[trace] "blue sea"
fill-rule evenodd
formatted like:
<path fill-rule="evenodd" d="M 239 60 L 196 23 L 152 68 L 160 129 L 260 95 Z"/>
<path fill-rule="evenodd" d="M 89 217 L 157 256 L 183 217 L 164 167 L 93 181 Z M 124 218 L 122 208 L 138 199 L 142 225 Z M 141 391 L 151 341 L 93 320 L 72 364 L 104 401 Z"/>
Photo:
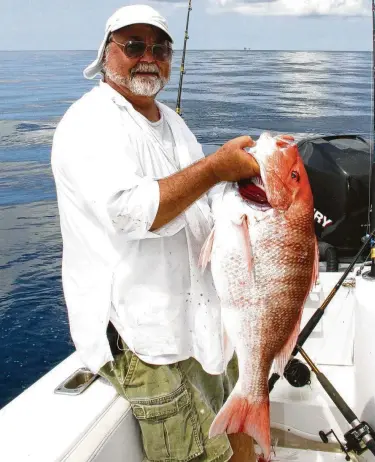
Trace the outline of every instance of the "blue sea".
<path fill-rule="evenodd" d="M 82 70 L 96 56 L 94 51 L 0 52 L 0 346 L 0 408 L 24 390 L 73 351 L 61 283 L 61 260 L 62 246 L 54 184 L 50 167 L 51 142 L 56 125 L 69 106 L 97 83 L 84 80 Z M 371 54 L 366 52 L 192 51 L 187 55 L 182 104 L 183 116 L 201 143 L 221 143 L 243 134 L 258 135 L 265 130 L 302 134 L 356 133 L 368 136 L 371 131 Z M 181 53 L 175 52 L 171 82 L 158 98 L 174 108 L 177 94 Z"/>

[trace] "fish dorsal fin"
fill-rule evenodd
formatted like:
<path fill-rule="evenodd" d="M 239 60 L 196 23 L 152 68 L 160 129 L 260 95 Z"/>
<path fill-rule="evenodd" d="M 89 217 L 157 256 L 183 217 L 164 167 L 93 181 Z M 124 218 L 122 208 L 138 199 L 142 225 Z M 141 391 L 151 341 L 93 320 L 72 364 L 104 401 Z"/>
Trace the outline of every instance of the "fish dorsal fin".
<path fill-rule="evenodd" d="M 301 320 L 302 318 L 303 309 L 301 308 L 299 317 L 292 332 L 287 341 L 281 350 L 275 358 L 274 363 L 274 372 L 283 377 L 284 370 L 289 360 L 297 342 L 300 331 Z"/>
<path fill-rule="evenodd" d="M 311 284 L 309 292 L 312 290 L 316 283 L 319 276 L 319 250 L 317 240 L 315 236 L 314 237 L 315 242 L 314 257 L 314 262 L 312 276 Z"/>

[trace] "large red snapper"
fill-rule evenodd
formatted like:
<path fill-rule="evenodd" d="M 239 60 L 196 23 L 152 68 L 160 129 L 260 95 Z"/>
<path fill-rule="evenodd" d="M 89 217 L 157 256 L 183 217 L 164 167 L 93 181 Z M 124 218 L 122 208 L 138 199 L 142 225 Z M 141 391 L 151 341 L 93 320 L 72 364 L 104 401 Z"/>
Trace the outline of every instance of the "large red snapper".
<path fill-rule="evenodd" d="M 239 364 L 239 380 L 227 401 L 216 417 L 210 429 L 210 437 L 226 432 L 231 433 L 243 432 L 253 437 L 260 446 L 266 459 L 270 458 L 270 430 L 268 376 L 273 362 L 276 370 L 281 376 L 296 342 L 299 332 L 303 306 L 311 288 L 317 278 L 319 260 L 313 221 L 313 199 L 307 175 L 296 145 L 291 137 L 274 137 L 264 132 L 250 152 L 259 164 L 261 177 L 239 185 L 227 184 L 220 204 L 214 212 L 215 226 L 202 251 L 201 262 L 204 267 L 211 258 L 211 269 L 216 289 L 221 301 L 225 343 L 229 355 L 235 348 Z"/>

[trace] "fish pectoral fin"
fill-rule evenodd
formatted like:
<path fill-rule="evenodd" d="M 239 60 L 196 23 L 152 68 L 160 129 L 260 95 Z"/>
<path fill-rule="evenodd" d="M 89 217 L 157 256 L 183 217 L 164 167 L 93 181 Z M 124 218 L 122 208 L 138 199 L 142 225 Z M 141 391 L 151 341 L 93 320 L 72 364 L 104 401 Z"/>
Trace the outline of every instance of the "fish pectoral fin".
<path fill-rule="evenodd" d="M 283 377 L 284 371 L 287 364 L 296 345 L 297 341 L 299 335 L 303 309 L 301 309 L 299 317 L 293 330 L 287 341 L 283 347 L 277 355 L 274 360 L 274 371 L 281 377 Z"/>
<path fill-rule="evenodd" d="M 213 227 L 203 246 L 200 254 L 199 261 L 198 265 L 202 268 L 202 272 L 205 270 L 207 266 L 211 259 L 212 250 L 213 246 L 215 231 L 215 227 Z"/>
<path fill-rule="evenodd" d="M 249 229 L 249 219 L 248 217 L 245 213 L 241 218 L 241 226 L 243 234 L 244 243 L 245 249 L 245 255 L 247 262 L 248 269 L 250 277 L 253 277 L 253 261 L 254 261 L 251 243 Z"/>

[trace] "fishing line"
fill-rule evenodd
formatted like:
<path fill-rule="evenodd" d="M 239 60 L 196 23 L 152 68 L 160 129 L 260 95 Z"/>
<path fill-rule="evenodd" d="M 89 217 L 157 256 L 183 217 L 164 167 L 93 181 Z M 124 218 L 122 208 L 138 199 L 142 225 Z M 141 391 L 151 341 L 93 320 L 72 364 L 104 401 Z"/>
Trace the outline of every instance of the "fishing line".
<path fill-rule="evenodd" d="M 372 129 L 370 145 L 370 158 L 369 189 L 370 204 L 369 202 L 370 229 L 374 228 L 375 222 L 375 168 L 374 149 L 375 127 L 375 0 L 372 0 L 372 22 L 373 38 L 372 61 L 372 101 Z M 371 239 L 371 269 L 362 276 L 364 279 L 375 282 L 375 239 Z"/>

